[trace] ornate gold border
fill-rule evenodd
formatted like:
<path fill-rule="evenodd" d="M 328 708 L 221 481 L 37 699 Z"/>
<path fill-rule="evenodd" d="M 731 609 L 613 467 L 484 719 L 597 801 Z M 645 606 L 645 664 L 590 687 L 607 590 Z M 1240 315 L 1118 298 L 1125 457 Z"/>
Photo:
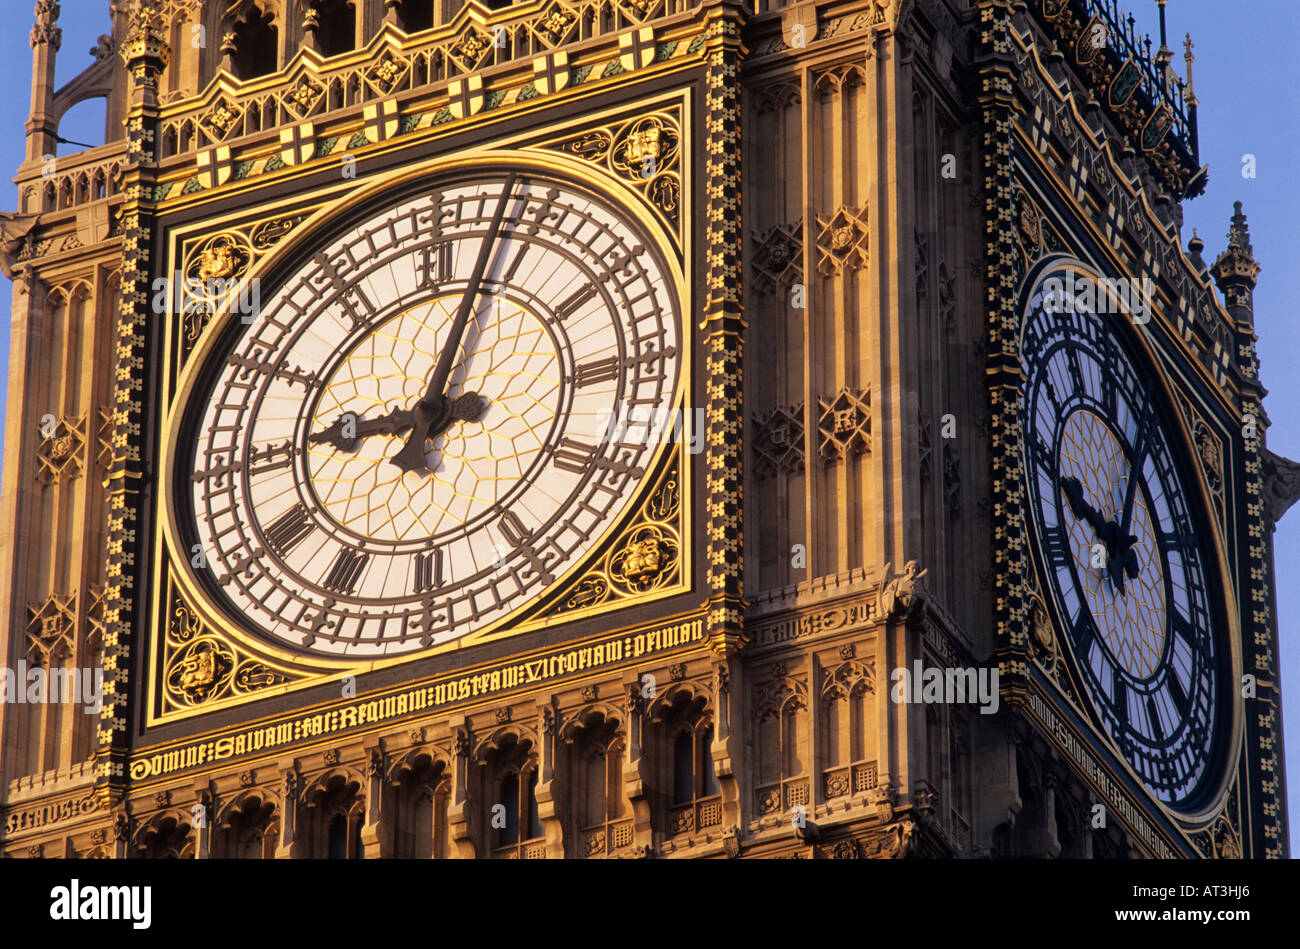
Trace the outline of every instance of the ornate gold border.
<path fill-rule="evenodd" d="M 462 168 L 484 161 L 505 161 L 572 176 L 605 194 L 609 200 L 630 212 L 658 245 L 682 303 L 683 333 L 687 345 L 675 408 L 685 410 L 692 384 L 694 342 L 689 325 L 694 311 L 693 293 L 681 262 L 690 260 L 690 232 L 680 253 L 642 197 L 611 176 L 582 163 L 550 152 L 539 154 L 538 146 L 518 148 L 519 139 L 538 137 L 535 130 L 514 135 L 515 148 L 484 148 L 455 153 L 380 177 L 341 200 L 324 204 L 249 270 L 248 279 L 259 275 L 298 245 L 315 237 L 339 208 L 351 208 L 388 189 L 424 175 Z M 360 662 L 307 659 L 255 640 L 215 610 L 198 592 L 187 567 L 182 568 L 181 587 L 191 601 L 201 604 L 200 614 L 205 622 L 253 655 L 320 673 L 302 681 L 277 685 L 252 695 L 220 701 L 181 713 L 156 715 L 161 671 L 155 654 L 149 668 L 149 706 L 146 711 L 146 727 L 168 723 L 353 675 L 414 661 L 504 636 L 501 630 L 537 605 L 533 602 L 471 637 L 436 649 L 385 659 Z M 164 392 L 167 408 L 158 488 L 166 511 L 157 521 L 152 616 L 161 617 L 167 605 L 162 598 L 177 546 L 168 472 L 175 452 L 177 414 L 194 383 L 197 368 L 228 314 L 214 316 L 195 348 L 175 392 Z M 650 468 L 658 471 L 665 456 L 676 450 L 681 474 L 683 538 L 691 538 L 691 463 L 683 445 L 664 445 L 656 453 Z M 690 590 L 692 570 L 691 544 L 682 544 L 679 582 L 643 596 L 619 601 L 618 608 L 659 600 Z M 594 553 L 568 570 L 551 589 L 560 590 L 601 555 L 611 536 L 630 527 L 626 517 L 612 525 L 593 548 Z M 691 129 L 688 91 L 677 90 L 659 101 L 679 103 L 683 114 L 683 154 L 689 159 Z M 513 636 L 556 625 L 556 618 L 527 622 L 508 631 Z M 212 225 L 209 221 L 171 233 L 169 258 L 174 260 L 179 238 Z M 172 354 L 177 344 L 178 321 L 168 321 L 165 351 Z M 682 163 L 683 194 L 690 194 L 692 167 L 688 159 Z M 632 505 L 639 509 L 652 485 L 645 485 Z M 151 630 L 155 651 L 161 639 L 158 626 Z M 594 121 L 598 116 L 584 116 L 570 125 Z M 249 218 L 253 212 L 246 211 L 225 219 Z M 324 189 L 333 194 L 348 187 L 343 185 Z M 611 115 L 628 107 L 625 103 L 606 112 Z"/>

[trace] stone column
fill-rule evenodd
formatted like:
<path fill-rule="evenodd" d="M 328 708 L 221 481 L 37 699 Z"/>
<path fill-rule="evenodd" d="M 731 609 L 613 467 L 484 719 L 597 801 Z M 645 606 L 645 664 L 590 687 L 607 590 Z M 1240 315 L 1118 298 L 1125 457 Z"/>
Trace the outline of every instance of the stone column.
<path fill-rule="evenodd" d="M 472 745 L 466 719 L 462 716 L 459 725 L 454 726 L 451 796 L 448 807 L 448 828 L 454 856 L 464 859 L 473 859 L 477 856 L 475 843 L 472 837 L 473 824 L 470 813 L 472 805 L 469 786 L 472 765 L 471 754 Z"/>
<path fill-rule="evenodd" d="M 537 730 L 539 741 L 538 783 L 535 791 L 539 815 L 544 831 L 547 857 L 553 859 L 564 859 L 563 823 L 555 796 L 556 788 L 554 779 L 557 748 L 557 726 L 556 713 L 550 696 L 546 696 L 539 711 Z"/>
<path fill-rule="evenodd" d="M 381 838 L 386 835 L 380 832 L 385 829 L 381 826 L 384 785 L 384 755 L 380 748 L 374 747 L 369 750 L 367 769 L 367 784 L 364 820 L 361 831 L 361 840 L 362 854 L 367 860 L 391 856 L 390 849 Z"/>
<path fill-rule="evenodd" d="M 33 53 L 31 103 L 29 118 L 26 124 L 27 137 L 26 160 L 40 162 L 47 155 L 54 155 L 56 151 L 57 125 L 51 114 L 54 93 L 56 55 L 61 45 L 62 31 L 57 25 L 61 5 L 55 0 L 37 0 L 35 7 L 36 20 L 30 32 L 30 43 Z"/>
<path fill-rule="evenodd" d="M 640 853 L 648 855 L 653 845 L 652 810 L 648 790 L 648 763 L 643 749 L 644 701 L 641 681 L 634 679 L 625 683 L 626 693 L 625 705 L 627 738 L 623 774 L 624 790 L 632 812 L 634 848 Z"/>
<path fill-rule="evenodd" d="M 301 777 L 296 770 L 290 768 L 282 772 L 280 828 L 280 832 L 275 855 L 277 859 L 291 859 L 301 855 L 298 840 L 299 795 L 302 783 Z"/>

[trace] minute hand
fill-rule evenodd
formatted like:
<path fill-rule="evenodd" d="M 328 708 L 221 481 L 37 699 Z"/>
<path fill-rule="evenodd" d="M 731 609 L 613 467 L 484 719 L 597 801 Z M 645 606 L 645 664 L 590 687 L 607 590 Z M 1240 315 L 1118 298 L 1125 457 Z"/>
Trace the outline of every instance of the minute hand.
<path fill-rule="evenodd" d="M 1136 492 L 1136 486 L 1144 460 L 1147 446 L 1151 415 L 1151 403 L 1152 381 L 1148 378 L 1144 395 L 1142 412 L 1138 425 L 1138 435 L 1125 492 L 1124 502 L 1120 522 L 1120 535 L 1127 536 L 1131 521 Z"/>
<path fill-rule="evenodd" d="M 504 181 L 502 193 L 487 233 L 483 239 L 469 282 L 428 384 L 424 397 L 412 407 L 413 427 L 404 447 L 389 460 L 404 471 L 416 470 L 426 464 L 424 445 L 427 438 L 440 432 L 451 420 L 446 404 L 444 389 L 471 313 L 514 186 L 515 174 L 511 172 Z"/>

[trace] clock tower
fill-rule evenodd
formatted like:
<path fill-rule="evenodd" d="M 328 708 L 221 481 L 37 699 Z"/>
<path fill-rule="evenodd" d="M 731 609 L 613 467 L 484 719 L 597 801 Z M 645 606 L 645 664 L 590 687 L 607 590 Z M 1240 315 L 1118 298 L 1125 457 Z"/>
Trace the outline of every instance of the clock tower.
<path fill-rule="evenodd" d="M 1190 50 L 1180 79 L 1163 35 L 1157 54 L 1102 0 L 831 0 L 782 5 L 714 0 L 134 0 L 116 4 L 93 66 L 56 91 L 59 4 L 38 0 L 31 109 L 17 210 L 2 221 L 14 307 L 0 558 L 6 700 L 0 707 L 0 846 L 6 856 L 329 858 L 1286 856 L 1286 833 L 1271 529 L 1300 491 L 1295 465 L 1267 451 L 1251 298 L 1258 267 L 1240 204 L 1214 264 L 1181 235 L 1181 203 L 1202 192 Z M 108 100 L 106 144 L 54 159 L 62 114 L 92 96 Z"/>

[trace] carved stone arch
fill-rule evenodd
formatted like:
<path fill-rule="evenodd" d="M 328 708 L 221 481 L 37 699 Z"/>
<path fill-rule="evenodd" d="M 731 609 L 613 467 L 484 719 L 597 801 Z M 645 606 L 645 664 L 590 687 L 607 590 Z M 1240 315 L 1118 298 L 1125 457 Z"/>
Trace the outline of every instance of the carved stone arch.
<path fill-rule="evenodd" d="M 794 710 L 806 710 L 809 706 L 806 686 L 796 678 L 787 675 L 775 678 L 759 686 L 755 698 L 754 711 L 756 719 L 761 720 L 772 715 L 782 715 Z"/>
<path fill-rule="evenodd" d="M 567 856 L 584 858 L 617 855 L 632 844 L 634 838 L 633 809 L 623 777 L 624 756 L 628 740 L 626 712 L 608 703 L 600 702 L 585 706 L 567 720 L 558 733 L 564 744 L 556 753 L 561 786 L 566 792 L 561 812 Z"/>
<path fill-rule="evenodd" d="M 802 100 L 802 90 L 799 83 L 782 81 L 765 86 L 757 90 L 755 98 L 755 108 L 757 112 L 762 113 L 779 110 L 799 105 Z"/>
<path fill-rule="evenodd" d="M 361 772 L 349 766 L 341 765 L 330 768 L 309 782 L 304 782 L 303 786 L 297 796 L 301 802 L 310 805 L 314 796 L 318 796 L 322 792 L 329 792 L 337 788 L 337 780 L 341 779 L 347 784 L 356 784 L 358 788 L 358 793 L 363 794 L 366 783 L 366 778 Z"/>
<path fill-rule="evenodd" d="M 435 769 L 440 763 L 449 774 L 453 763 L 453 756 L 449 750 L 435 745 L 422 745 L 413 748 L 405 754 L 391 760 L 385 776 L 385 781 L 390 784 L 400 783 L 408 774 L 421 770 L 426 759 Z"/>
<path fill-rule="evenodd" d="M 274 72 L 281 67 L 280 56 L 284 31 L 288 25 L 281 0 L 234 0 L 221 16 L 217 38 L 222 54 L 222 66 L 229 62 L 231 72 L 239 81 L 248 81 Z M 239 38 L 240 32 L 258 24 L 271 32 L 271 49 L 251 50 L 238 48 L 239 39 L 250 41 L 252 34 Z M 258 52 L 265 56 L 270 53 L 270 65 L 263 61 L 253 62 L 251 57 Z"/>
<path fill-rule="evenodd" d="M 848 62 L 825 67 L 815 77 L 814 88 L 817 93 L 824 96 L 839 95 L 843 90 L 866 84 L 866 72 L 861 64 L 854 62 Z"/>
<path fill-rule="evenodd" d="M 214 815 L 213 820 L 218 825 L 225 824 L 234 814 L 246 810 L 255 800 L 261 804 L 270 803 L 278 810 L 282 807 L 282 795 L 268 787 L 254 786 L 245 789 L 229 800 L 223 802 Z"/>
<path fill-rule="evenodd" d="M 712 683 L 702 679 L 685 679 L 681 681 L 671 683 L 666 687 L 658 690 L 655 697 L 646 708 L 646 717 L 652 720 L 665 721 L 675 713 L 684 702 L 699 706 L 698 713 L 712 723 L 715 704 Z"/>
<path fill-rule="evenodd" d="M 1046 778 L 1043 761 L 1029 747 L 1027 742 L 1019 742 L 1016 746 L 1015 763 L 1017 784 L 1021 806 L 1016 816 L 1012 830 L 1013 856 L 1025 856 L 1043 853 L 1046 849 L 1046 839 L 1049 816 L 1046 807 Z"/>
<path fill-rule="evenodd" d="M 399 858 L 446 858 L 449 849 L 448 810 L 454 770 L 452 756 L 442 749 L 434 747 L 417 747 L 401 757 L 388 770 L 388 782 L 383 791 L 384 799 L 383 836 L 389 841 L 385 854 Z"/>
<path fill-rule="evenodd" d="M 146 859 L 189 858 L 194 856 L 195 840 L 192 815 L 178 808 L 169 808 L 153 815 L 139 826 L 134 836 L 132 847 L 133 852 Z"/>
<path fill-rule="evenodd" d="M 849 659 L 825 671 L 821 691 L 821 696 L 823 701 L 849 697 L 867 692 L 875 692 L 874 666 L 854 659 Z"/>
<path fill-rule="evenodd" d="M 68 304 L 77 299 L 89 299 L 93 294 L 93 290 L 89 282 L 83 278 L 74 278 L 49 288 L 47 292 L 47 300 L 53 304 L 63 303 Z"/>
<path fill-rule="evenodd" d="M 535 731 L 516 723 L 507 723 L 481 740 L 475 748 L 472 759 L 475 763 L 471 798 L 478 798 L 478 825 L 481 829 L 481 852 L 500 858 L 545 856 L 544 832 L 536 790 L 540 777 L 543 750 Z"/>
<path fill-rule="evenodd" d="M 218 858 L 269 858 L 273 856 L 279 840 L 283 811 L 283 806 L 279 795 L 267 788 L 255 787 L 247 789 L 222 806 L 214 819 L 215 824 L 212 842 L 212 856 Z"/>
<path fill-rule="evenodd" d="M 110 57 L 87 69 L 59 90 L 54 97 L 49 114 L 57 128 L 68 111 L 80 103 L 96 98 L 108 99 L 112 95 L 113 70 L 115 57 Z"/>
<path fill-rule="evenodd" d="M 534 758 L 538 753 L 539 746 L 538 737 L 535 730 L 521 723 L 511 722 L 503 725 L 480 739 L 474 747 L 472 758 L 475 762 L 483 763 L 494 753 L 498 754 L 505 750 L 509 751 L 512 743 L 520 747 L 527 746 L 526 754 Z"/>
<path fill-rule="evenodd" d="M 361 827 L 365 820 L 366 778 L 354 769 L 345 766 L 331 768 L 308 784 L 301 793 L 300 800 L 305 807 L 307 817 L 306 824 L 307 856 L 317 858 L 328 857 L 352 859 L 361 856 Z"/>
<path fill-rule="evenodd" d="M 1055 835 L 1060 847 L 1059 857 L 1065 859 L 1077 859 L 1085 857 L 1086 817 L 1086 809 L 1071 791 L 1066 780 L 1056 782 L 1054 798 L 1054 813 Z"/>
<path fill-rule="evenodd" d="M 688 680 L 673 683 L 660 692 L 648 711 L 649 735 L 655 822 L 659 832 L 669 836 L 690 835 L 722 823 L 722 809 L 712 750 L 717 705 L 711 681 Z"/>
<path fill-rule="evenodd" d="M 602 721 L 613 721 L 620 730 L 625 728 L 627 713 L 612 702 L 596 701 L 583 706 L 562 721 L 556 735 L 563 742 L 573 742 L 580 732 L 594 726 L 598 727 Z"/>

